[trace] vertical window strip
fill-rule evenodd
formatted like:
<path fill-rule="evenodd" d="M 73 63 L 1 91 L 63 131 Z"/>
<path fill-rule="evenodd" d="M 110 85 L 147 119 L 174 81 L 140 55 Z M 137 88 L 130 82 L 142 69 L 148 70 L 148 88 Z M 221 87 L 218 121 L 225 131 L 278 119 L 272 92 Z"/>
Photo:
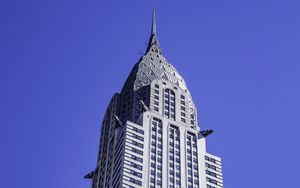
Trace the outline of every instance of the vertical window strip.
<path fill-rule="evenodd" d="M 196 135 L 189 133 L 188 132 L 187 141 L 187 146 L 189 155 L 188 156 L 188 181 L 190 178 L 190 182 L 191 182 L 193 187 L 199 187 L 199 182 L 198 175 L 199 177 L 199 172 L 198 168 L 199 168 L 198 164 L 198 160 L 197 143 L 197 139 Z"/>
<path fill-rule="evenodd" d="M 169 153 L 169 179 L 170 187 L 174 187 L 179 188 L 181 187 L 181 182 L 180 162 L 180 140 L 179 136 L 180 136 L 178 128 L 171 125 L 170 129 L 169 130 L 169 146 L 170 144 Z"/>
<path fill-rule="evenodd" d="M 177 177 L 176 174 L 178 174 L 177 173 L 181 176 L 180 167 L 181 166 L 180 163 L 180 133 L 178 128 L 176 129 L 175 130 L 175 143 L 179 142 L 178 143 L 178 147 L 175 147 L 175 153 L 176 157 L 175 159 L 176 165 L 175 167 L 179 166 L 178 170 L 176 167 L 176 172 L 175 176 L 176 176 L 176 182 L 175 181 L 176 185 L 178 181 L 179 186 L 175 186 L 178 187 L 180 187 L 181 183 L 181 178 L 182 177 Z M 179 160 L 178 162 L 176 159 L 177 157 Z"/>
<path fill-rule="evenodd" d="M 170 187 L 175 186 L 175 169 L 176 167 L 174 157 L 175 159 L 175 144 L 174 133 L 174 129 L 170 127 L 169 134 L 169 146 L 170 144 L 169 153 L 169 181 Z"/>
<path fill-rule="evenodd" d="M 165 89 L 164 92 L 164 116 L 170 119 L 175 120 L 175 94 L 172 90 L 168 89 Z"/>
<path fill-rule="evenodd" d="M 162 121 L 158 119 L 154 118 L 151 125 L 151 154 L 150 159 L 151 157 L 150 177 L 150 181 L 151 185 L 152 183 L 155 185 L 153 186 L 158 188 L 162 186 L 162 150 L 163 152 L 162 143 Z"/>
<path fill-rule="evenodd" d="M 188 188 L 189 186 L 193 187 L 193 172 L 192 157 L 193 155 L 191 146 L 192 136 L 188 134 L 187 139 L 187 144 L 186 142 L 187 146 L 187 170 L 188 184 Z"/>

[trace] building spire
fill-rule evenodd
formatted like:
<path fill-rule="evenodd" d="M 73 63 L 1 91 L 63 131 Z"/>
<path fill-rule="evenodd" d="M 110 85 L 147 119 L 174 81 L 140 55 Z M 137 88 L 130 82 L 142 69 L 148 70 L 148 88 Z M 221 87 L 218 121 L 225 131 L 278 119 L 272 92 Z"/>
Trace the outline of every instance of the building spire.
<path fill-rule="evenodd" d="M 155 50 L 159 53 L 161 53 L 159 47 L 159 45 L 156 34 L 156 16 L 155 9 L 153 9 L 152 22 L 151 34 L 148 45 L 146 52 L 146 53 L 149 52 L 152 46 L 155 45 L 157 49 Z"/>
<path fill-rule="evenodd" d="M 152 26 L 151 35 L 156 35 L 156 20 L 155 9 L 153 9 L 152 22 Z"/>

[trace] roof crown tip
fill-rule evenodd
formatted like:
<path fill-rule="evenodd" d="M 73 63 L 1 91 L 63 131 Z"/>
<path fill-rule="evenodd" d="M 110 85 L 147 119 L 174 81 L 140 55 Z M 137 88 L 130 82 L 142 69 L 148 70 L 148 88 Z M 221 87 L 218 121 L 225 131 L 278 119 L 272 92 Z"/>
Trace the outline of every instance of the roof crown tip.
<path fill-rule="evenodd" d="M 156 34 L 156 16 L 155 9 L 153 9 L 152 22 L 152 27 L 151 34 Z"/>

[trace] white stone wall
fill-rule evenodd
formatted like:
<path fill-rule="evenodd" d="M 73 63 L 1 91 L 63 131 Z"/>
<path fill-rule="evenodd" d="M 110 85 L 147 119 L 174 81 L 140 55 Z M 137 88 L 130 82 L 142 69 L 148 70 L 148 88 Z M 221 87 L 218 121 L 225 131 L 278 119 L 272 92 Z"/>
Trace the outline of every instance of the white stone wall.
<path fill-rule="evenodd" d="M 211 186 L 210 188 L 223 188 L 223 184 L 222 169 L 222 165 L 221 158 L 218 157 L 208 153 L 205 154 L 206 173 L 206 183 L 208 187 Z"/>
<path fill-rule="evenodd" d="M 133 139 L 138 142 L 143 143 L 143 148 L 139 148 L 131 144 L 126 143 L 125 150 L 125 157 L 124 168 L 123 177 L 124 175 L 123 183 L 123 187 L 150 187 L 150 169 L 151 165 L 150 161 L 151 143 L 151 122 L 154 117 L 162 121 L 163 133 L 163 153 L 162 164 L 163 168 L 162 173 L 162 187 L 169 187 L 169 145 L 169 128 L 171 124 L 179 128 L 180 136 L 180 157 L 181 167 L 180 165 L 181 174 L 180 178 L 181 182 L 180 188 L 187 188 L 187 163 L 186 140 L 187 132 L 193 133 L 198 136 L 199 131 L 185 125 L 168 119 L 158 114 L 151 111 L 143 113 L 142 121 L 138 124 L 127 121 L 126 126 L 126 139 Z M 199 169 L 198 178 L 200 183 L 199 187 L 203 188 L 206 187 L 205 163 L 204 158 L 206 153 L 205 144 L 205 138 L 197 139 L 198 163 Z M 143 151 L 143 155 L 142 157 L 143 161 L 141 164 L 143 168 L 142 170 L 139 170 L 130 166 L 129 162 L 135 162 L 140 165 L 140 163 L 130 159 L 130 155 L 137 155 L 135 152 L 131 151 L 131 148 L 139 149 Z M 143 130 L 143 135 L 139 134 L 141 136 L 143 136 L 143 142 L 142 142 L 137 139 L 132 138 L 132 128 L 134 127 L 138 129 Z M 130 174 L 127 169 L 130 169 L 140 173 L 142 173 L 142 177 L 139 178 Z M 137 180 L 143 182 L 141 186 L 129 182 L 129 178 L 133 178 Z"/>

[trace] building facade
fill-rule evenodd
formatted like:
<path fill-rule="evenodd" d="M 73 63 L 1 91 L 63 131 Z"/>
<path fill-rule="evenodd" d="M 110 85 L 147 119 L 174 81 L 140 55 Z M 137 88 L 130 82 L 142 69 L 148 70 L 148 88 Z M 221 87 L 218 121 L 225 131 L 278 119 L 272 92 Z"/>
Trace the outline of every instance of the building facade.
<path fill-rule="evenodd" d="M 156 33 L 156 29 L 155 12 L 153 15 L 151 35 L 146 52 L 134 66 L 125 83 L 120 93 L 115 93 L 110 102 L 105 114 L 102 125 L 98 157 L 96 169 L 85 177 L 92 180 L 92 188 L 136 188 L 140 187 L 151 188 L 223 188 L 223 183 L 222 176 L 221 159 L 206 152 L 206 137 L 212 132 L 211 130 L 201 131 L 198 125 L 197 116 L 197 110 L 184 80 L 178 72 L 162 55 Z"/>

